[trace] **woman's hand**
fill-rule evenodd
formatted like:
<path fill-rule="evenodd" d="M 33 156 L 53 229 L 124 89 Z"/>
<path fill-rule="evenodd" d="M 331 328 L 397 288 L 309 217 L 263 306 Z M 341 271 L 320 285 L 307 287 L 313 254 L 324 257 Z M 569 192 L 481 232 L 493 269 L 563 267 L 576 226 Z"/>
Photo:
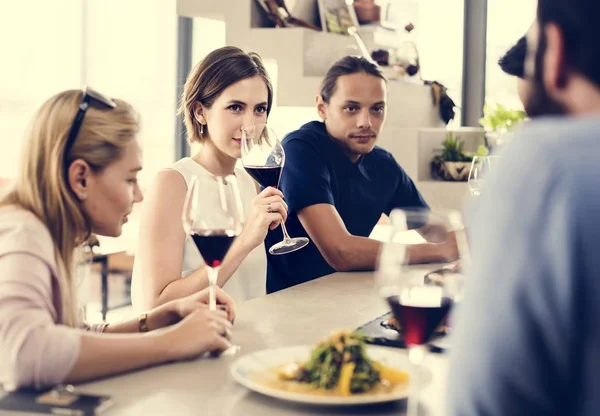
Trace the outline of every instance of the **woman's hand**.
<path fill-rule="evenodd" d="M 179 322 L 198 309 L 202 309 L 208 306 L 209 298 L 209 289 L 207 288 L 192 295 L 179 299 L 168 302 L 148 312 L 148 316 L 147 321 L 149 330 L 154 330 L 169 326 Z M 233 299 L 222 289 L 216 285 L 215 291 L 218 308 L 226 313 L 227 318 L 231 323 L 235 318 L 235 307 Z"/>
<path fill-rule="evenodd" d="M 209 301 L 209 289 L 207 288 L 194 294 L 171 302 L 174 302 L 173 309 L 179 320 L 184 318 L 190 314 L 195 310 L 208 305 Z M 215 290 L 217 307 L 227 313 L 227 319 L 231 322 L 233 322 L 235 318 L 235 304 L 233 300 L 224 290 L 217 286 L 215 286 Z"/>
<path fill-rule="evenodd" d="M 170 358 L 179 360 L 194 358 L 207 352 L 216 353 L 220 353 L 231 347 L 230 341 L 232 324 L 228 321 L 226 312 L 222 310 L 218 310 L 214 312 L 209 311 L 208 306 L 200 304 L 195 308 L 178 323 L 166 329 L 164 336 Z"/>
<path fill-rule="evenodd" d="M 286 222 L 288 206 L 283 199 L 283 194 L 278 189 L 271 187 L 267 187 L 253 199 L 252 208 L 242 232 L 238 238 L 242 239 L 246 245 L 252 249 L 263 243 L 269 229 L 272 230 L 279 226 L 282 221 Z"/>

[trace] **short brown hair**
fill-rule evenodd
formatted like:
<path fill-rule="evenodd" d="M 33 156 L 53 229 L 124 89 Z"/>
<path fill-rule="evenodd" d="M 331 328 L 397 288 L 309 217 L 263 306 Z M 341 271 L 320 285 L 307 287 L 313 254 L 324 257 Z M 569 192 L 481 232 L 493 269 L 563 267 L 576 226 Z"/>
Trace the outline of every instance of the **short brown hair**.
<path fill-rule="evenodd" d="M 215 101 L 227 87 L 244 79 L 259 76 L 264 80 L 268 92 L 267 109 L 267 117 L 270 112 L 273 98 L 273 86 L 260 56 L 255 53 L 247 53 L 236 47 L 229 46 L 214 50 L 195 66 L 188 76 L 182 94 L 180 107 L 178 113 L 183 114 L 189 143 L 198 142 L 203 140 L 200 123 L 194 118 L 194 108 L 197 102 L 201 103 L 205 108 L 211 108 Z M 207 126 L 203 126 L 204 132 Z"/>
<path fill-rule="evenodd" d="M 349 75 L 357 73 L 365 73 L 381 79 L 387 82 L 387 81 L 378 67 L 373 63 L 363 57 L 353 56 L 346 56 L 333 64 L 330 68 L 322 81 L 320 95 L 325 103 L 329 103 L 331 98 L 335 92 L 337 81 L 340 76 Z"/>

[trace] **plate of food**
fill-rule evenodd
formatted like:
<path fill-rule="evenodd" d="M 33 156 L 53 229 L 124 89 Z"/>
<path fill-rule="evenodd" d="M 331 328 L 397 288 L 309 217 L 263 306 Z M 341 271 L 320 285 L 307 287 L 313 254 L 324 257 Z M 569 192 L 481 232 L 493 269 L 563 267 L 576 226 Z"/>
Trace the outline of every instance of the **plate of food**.
<path fill-rule="evenodd" d="M 319 405 L 334 405 L 338 406 L 383 403 L 407 398 L 410 390 L 410 380 L 408 372 L 410 366 L 406 352 L 377 346 L 366 345 L 364 336 L 358 332 L 346 331 L 339 331 L 328 337 L 315 346 L 300 346 L 276 348 L 259 351 L 240 358 L 232 365 L 231 372 L 235 380 L 252 391 L 282 400 Z M 421 382 L 426 383 L 431 379 L 431 373 L 424 369 Z"/>

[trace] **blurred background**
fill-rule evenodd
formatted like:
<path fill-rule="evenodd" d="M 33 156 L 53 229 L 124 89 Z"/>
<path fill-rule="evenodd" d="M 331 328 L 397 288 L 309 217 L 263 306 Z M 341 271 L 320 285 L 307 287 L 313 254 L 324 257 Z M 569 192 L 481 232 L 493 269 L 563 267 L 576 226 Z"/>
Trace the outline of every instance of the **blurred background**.
<path fill-rule="evenodd" d="M 0 0 L 0 187 L 15 177 L 22 140 L 33 114 L 41 103 L 56 92 L 88 85 L 112 97 L 124 98 L 138 108 L 142 119 L 141 140 L 144 147 L 144 168 L 139 179 L 144 190 L 159 170 L 196 151 L 187 147 L 181 120 L 176 117 L 178 98 L 186 73 L 210 51 L 227 44 L 258 52 L 265 60 L 276 88 L 275 106 L 269 122 L 280 137 L 316 117 L 314 98 L 326 69 L 340 56 L 361 53 L 355 38 L 323 26 L 326 13 L 349 14 L 351 24 L 358 24 L 358 34 L 372 55 L 384 56 L 383 70 L 390 78 L 388 122 L 378 144 L 392 152 L 433 207 L 459 207 L 467 191 L 465 178 L 437 178 L 431 161 L 451 132 L 463 142 L 465 150 L 475 151 L 482 144 L 490 147 L 486 137 L 491 132 L 479 124 L 485 102 L 492 106 L 499 104 L 513 110 L 523 109 L 517 94 L 516 79 L 501 72 L 496 62 L 527 30 L 535 16 L 536 0 L 387 0 L 383 1 L 286 0 L 287 11 L 297 18 L 319 27 L 321 31 L 297 27 L 278 27 L 266 12 L 268 0 Z M 103 265 L 106 279 L 85 279 L 91 289 L 88 311 L 101 317 L 103 311 L 116 319 L 115 307 L 128 303 L 128 281 L 136 243 L 137 223 L 133 217 L 122 236 L 115 241 L 102 240 L 91 272 L 99 276 Z M 434 80 L 445 87 L 454 104 L 455 117 L 446 123 L 433 99 L 430 85 Z M 418 75 L 407 76 L 403 62 L 414 62 L 416 50 Z M 374 4 L 378 9 L 377 16 L 362 13 Z M 102 287 L 106 293 L 102 308 Z"/>

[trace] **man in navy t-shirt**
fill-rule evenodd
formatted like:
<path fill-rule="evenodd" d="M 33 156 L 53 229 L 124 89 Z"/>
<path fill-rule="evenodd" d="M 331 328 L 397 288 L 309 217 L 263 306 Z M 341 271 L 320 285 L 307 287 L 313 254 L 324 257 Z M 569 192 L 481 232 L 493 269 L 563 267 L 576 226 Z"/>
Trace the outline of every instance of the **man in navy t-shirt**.
<path fill-rule="evenodd" d="M 374 269 L 381 242 L 367 238 L 382 215 L 396 208 L 409 208 L 428 209 L 426 203 L 410 178 L 389 152 L 374 145 L 386 118 L 386 81 L 377 67 L 365 59 L 348 56 L 335 63 L 327 73 L 317 100 L 317 110 L 323 122 L 313 121 L 286 136 L 282 143 L 286 153 L 286 161 L 279 186 L 285 196 L 289 211 L 286 225 L 291 237 L 305 236 L 310 239 L 309 245 L 302 249 L 288 254 L 274 256 L 268 253 L 267 280 L 267 292 L 270 293 L 338 271 Z M 430 247 L 423 246 L 410 255 L 413 262 L 446 259 L 448 248 L 441 244 L 432 251 Z M 267 249 L 283 239 L 279 228 L 269 232 L 265 242 Z"/>

